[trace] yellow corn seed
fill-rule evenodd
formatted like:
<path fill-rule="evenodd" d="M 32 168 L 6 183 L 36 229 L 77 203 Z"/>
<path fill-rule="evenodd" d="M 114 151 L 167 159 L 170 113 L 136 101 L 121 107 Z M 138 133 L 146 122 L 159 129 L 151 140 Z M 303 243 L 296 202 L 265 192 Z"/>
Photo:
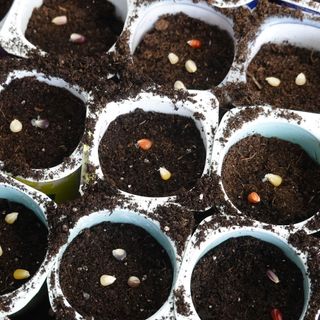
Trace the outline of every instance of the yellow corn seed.
<path fill-rule="evenodd" d="M 159 171 L 160 173 L 161 178 L 164 180 L 169 180 L 171 177 L 171 172 L 164 167 L 160 167 Z"/>
<path fill-rule="evenodd" d="M 280 85 L 281 81 L 281 80 L 275 77 L 268 77 L 264 79 L 268 82 L 268 84 L 274 87 L 278 87 Z"/>
<path fill-rule="evenodd" d="M 276 187 L 280 186 L 282 182 L 282 178 L 281 176 L 270 173 L 269 173 L 267 174 L 266 174 L 263 180 L 265 183 L 265 181 L 269 181 L 272 185 Z"/>
<path fill-rule="evenodd" d="M 13 274 L 14 279 L 17 280 L 22 280 L 26 279 L 30 277 L 30 274 L 28 270 L 22 269 L 16 269 Z"/>
<path fill-rule="evenodd" d="M 17 220 L 19 213 L 17 212 L 13 212 L 8 214 L 5 216 L 5 222 L 9 224 L 11 224 L 15 223 L 16 219 Z"/>

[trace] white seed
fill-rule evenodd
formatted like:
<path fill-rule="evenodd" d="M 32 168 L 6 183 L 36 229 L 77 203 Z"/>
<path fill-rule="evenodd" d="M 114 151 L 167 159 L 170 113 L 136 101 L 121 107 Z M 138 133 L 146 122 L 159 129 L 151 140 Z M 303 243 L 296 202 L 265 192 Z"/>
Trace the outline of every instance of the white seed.
<path fill-rule="evenodd" d="M 86 40 L 86 39 L 83 35 L 75 33 L 73 33 L 70 35 L 70 39 L 69 39 L 71 42 L 80 44 L 85 42 Z"/>
<path fill-rule="evenodd" d="M 187 60 L 185 64 L 185 66 L 186 70 L 190 73 L 193 73 L 197 71 L 197 67 L 194 61 L 192 60 Z"/>
<path fill-rule="evenodd" d="M 264 79 L 268 82 L 268 84 L 274 87 L 278 87 L 279 86 L 281 82 L 280 79 L 279 79 L 275 77 L 268 77 Z"/>
<path fill-rule="evenodd" d="M 303 85 L 306 83 L 306 77 L 304 73 L 299 73 L 301 74 L 298 74 L 295 80 L 296 85 L 302 86 Z"/>
<path fill-rule="evenodd" d="M 175 81 L 174 85 L 174 89 L 177 90 L 187 90 L 185 86 L 182 81 L 178 80 L 176 81 Z"/>
<path fill-rule="evenodd" d="M 163 180 L 169 180 L 171 178 L 171 174 L 169 170 L 168 170 L 164 167 L 160 167 L 159 169 L 160 175 Z"/>
<path fill-rule="evenodd" d="M 176 54 L 172 53 L 169 53 L 168 56 L 168 58 L 171 64 L 175 64 L 178 63 L 179 59 L 179 58 Z"/>
<path fill-rule="evenodd" d="M 21 131 L 22 129 L 22 124 L 19 120 L 15 119 L 10 123 L 10 129 L 13 133 L 17 133 Z"/>
<path fill-rule="evenodd" d="M 108 286 L 112 284 L 116 281 L 116 278 L 114 276 L 106 275 L 102 275 L 100 278 L 100 284 L 103 286 Z"/>
<path fill-rule="evenodd" d="M 126 257 L 127 255 L 125 250 L 123 249 L 119 249 L 121 248 L 112 250 L 112 254 L 114 257 L 115 258 L 120 261 L 123 261 Z"/>
<path fill-rule="evenodd" d="M 282 182 L 282 178 L 281 176 L 270 173 L 266 174 L 262 181 L 264 182 L 269 181 L 272 185 L 276 187 L 280 186 Z"/>
<path fill-rule="evenodd" d="M 0 256 L 4 255 L 3 254 L 3 250 L 1 246 L 0 247 Z"/>
<path fill-rule="evenodd" d="M 138 277 L 132 276 L 130 278 L 129 276 L 128 282 L 127 282 L 130 287 L 135 288 L 139 286 L 140 286 L 141 281 L 140 280 Z"/>
<path fill-rule="evenodd" d="M 56 25 L 65 25 L 67 22 L 67 16 L 63 15 L 64 16 L 58 16 L 52 19 L 51 22 Z"/>
<path fill-rule="evenodd" d="M 5 216 L 5 222 L 9 224 L 11 224 L 15 223 L 16 219 L 17 220 L 19 213 L 17 212 L 13 212 L 8 214 Z"/>

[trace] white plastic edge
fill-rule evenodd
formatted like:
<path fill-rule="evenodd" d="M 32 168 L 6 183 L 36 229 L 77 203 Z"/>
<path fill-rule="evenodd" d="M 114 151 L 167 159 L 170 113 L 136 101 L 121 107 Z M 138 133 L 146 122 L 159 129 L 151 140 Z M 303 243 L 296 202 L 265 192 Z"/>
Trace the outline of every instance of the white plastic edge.
<path fill-rule="evenodd" d="M 175 306 L 175 316 L 177 320 L 200 320 L 193 303 L 191 292 L 191 282 L 193 270 L 199 260 L 212 249 L 218 246 L 223 242 L 233 237 L 251 236 L 279 247 L 300 269 L 303 275 L 304 280 L 305 302 L 301 316 L 298 320 L 303 320 L 309 304 L 311 289 L 311 283 L 308 274 L 307 258 L 308 254 L 288 243 L 288 239 L 290 234 L 286 229 L 280 226 L 272 226 L 272 230 L 263 227 L 271 225 L 255 222 L 254 221 L 253 226 L 245 226 L 231 225 L 227 227 L 221 227 L 217 225 L 210 227 L 205 231 L 204 240 L 196 245 L 199 233 L 202 232 L 201 227 L 213 219 L 209 216 L 200 224 L 189 243 L 184 257 L 182 262 L 175 289 L 184 288 L 184 303 L 189 304 L 191 314 L 187 316 L 178 313 L 176 303 Z"/>
<path fill-rule="evenodd" d="M 17 56 L 26 58 L 31 50 L 37 47 L 27 40 L 25 36 L 25 32 L 29 21 L 35 8 L 39 8 L 43 3 L 43 0 L 15 0 L 11 8 L 6 17 L 6 19 L 0 29 L 0 45 L 9 53 Z M 124 29 L 128 22 L 129 12 L 131 12 L 133 7 L 130 0 L 107 0 L 115 6 L 117 15 L 124 21 Z M 108 51 L 115 51 L 115 45 L 114 44 Z M 45 55 L 46 53 L 40 49 L 40 54 Z"/>
<path fill-rule="evenodd" d="M 51 203 L 53 204 L 52 200 L 44 194 L 21 183 L 9 177 L 7 177 L 3 174 L 0 174 L 1 180 L 3 179 L 6 182 L 0 182 L 0 198 L 2 198 L 21 203 L 34 212 L 42 223 L 48 228 L 46 213 L 46 205 Z M 47 253 L 37 272 L 33 275 L 31 279 L 25 283 L 20 287 L 12 292 L 0 296 L 0 302 L 4 302 L 8 307 L 8 311 L 0 310 L 0 318 L 13 314 L 23 309 L 37 294 L 45 282 L 53 263 L 53 261 Z M 7 305 L 7 301 L 11 301 L 9 305 Z"/>
<path fill-rule="evenodd" d="M 212 170 L 220 177 L 219 185 L 224 195 L 225 201 L 231 205 L 239 214 L 243 214 L 232 203 L 225 191 L 221 178 L 222 167 L 224 158 L 231 146 L 246 137 L 255 134 L 259 134 L 266 137 L 276 137 L 290 142 L 299 144 L 316 162 L 320 163 L 320 115 L 305 112 L 293 111 L 289 112 L 302 118 L 301 120 L 292 118 L 288 119 L 283 117 L 281 113 L 289 111 L 281 109 L 274 109 L 269 106 L 252 106 L 245 108 L 254 110 L 258 107 L 263 109 L 263 113 L 259 114 L 257 118 L 251 121 L 244 123 L 240 128 L 232 129 L 229 137 L 225 137 L 224 133 L 228 126 L 230 118 L 239 117 L 244 107 L 234 108 L 225 114 L 220 123 L 215 135 L 212 160 L 213 166 Z M 306 232 L 312 233 L 316 231 L 311 231 L 306 228 L 306 224 L 317 217 L 319 213 L 318 211 L 310 218 L 295 224 L 294 227 L 300 229 L 304 228 Z"/>
<path fill-rule="evenodd" d="M 129 210 L 118 207 L 111 212 L 106 210 L 95 212 L 87 216 L 80 218 L 74 227 L 70 232 L 68 242 L 62 246 L 57 254 L 54 258 L 54 264 L 50 275 L 47 280 L 49 292 L 49 297 L 51 305 L 54 311 L 56 311 L 55 302 L 56 300 L 63 303 L 64 307 L 68 308 L 72 308 L 72 307 L 64 295 L 60 284 L 59 271 L 59 266 L 64 253 L 70 243 L 82 230 L 104 222 L 119 223 L 126 223 L 135 225 L 144 229 L 157 240 L 162 247 L 166 250 L 171 262 L 173 270 L 173 283 L 167 300 L 158 311 L 146 320 L 156 320 L 172 316 L 173 314 L 173 289 L 181 262 L 181 258 L 178 254 L 174 243 L 168 236 L 164 234 L 160 228 L 159 222 L 151 219 L 142 213 Z M 75 310 L 75 319 L 80 320 L 84 320 L 84 317 Z"/>
<path fill-rule="evenodd" d="M 6 88 L 3 86 L 10 84 L 14 79 L 18 79 L 28 77 L 35 77 L 39 82 L 43 82 L 49 85 L 62 88 L 67 90 L 75 96 L 83 101 L 85 105 L 86 109 L 86 115 L 88 118 L 91 114 L 89 105 L 93 100 L 90 93 L 86 92 L 77 86 L 72 86 L 60 78 L 52 77 L 43 74 L 36 71 L 31 71 L 17 70 L 8 74 L 6 81 L 0 87 L 0 93 Z M 80 142 L 77 147 L 69 157 L 70 163 L 63 162 L 56 166 L 50 168 L 44 169 L 33 169 L 33 172 L 38 172 L 42 176 L 41 180 L 35 180 L 31 177 L 21 177 L 30 181 L 43 182 L 52 182 L 66 177 L 75 172 L 82 164 L 82 152 L 83 146 Z"/>
<path fill-rule="evenodd" d="M 118 117 L 118 116 L 132 112 L 137 108 L 139 108 L 145 111 L 150 111 L 167 114 L 175 114 L 192 118 L 196 125 L 202 137 L 206 151 L 206 159 L 203 174 L 210 174 L 214 133 L 218 125 L 218 102 L 214 95 L 205 91 L 190 91 L 195 94 L 192 98 L 196 102 L 184 101 L 173 102 L 170 98 L 155 95 L 151 93 L 141 93 L 134 98 L 117 102 L 108 103 L 98 116 L 98 120 L 93 133 L 93 141 L 91 150 L 89 156 L 89 163 L 96 167 L 96 174 L 98 178 L 102 179 L 104 178 L 100 164 L 99 155 L 99 145 L 110 123 Z M 138 204 L 139 208 L 147 210 L 151 206 L 160 205 L 169 202 L 175 202 L 176 196 L 162 197 L 147 197 L 132 194 L 119 190 L 124 195 L 131 201 Z M 196 119 L 194 115 L 195 111 L 201 113 L 206 119 Z"/>

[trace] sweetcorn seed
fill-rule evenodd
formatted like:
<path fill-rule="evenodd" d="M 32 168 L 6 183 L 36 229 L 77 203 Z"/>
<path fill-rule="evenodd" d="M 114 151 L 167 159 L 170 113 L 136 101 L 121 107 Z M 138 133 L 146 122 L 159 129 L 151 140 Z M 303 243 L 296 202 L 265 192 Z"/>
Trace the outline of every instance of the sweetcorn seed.
<path fill-rule="evenodd" d="M 165 168 L 164 167 L 160 167 L 159 171 L 160 173 L 161 178 L 164 180 L 169 180 L 171 177 L 171 172 Z"/>
<path fill-rule="evenodd" d="M 102 275 L 100 278 L 100 284 L 103 286 L 108 286 L 112 284 L 116 281 L 116 278 L 114 276 L 106 275 Z"/>
<path fill-rule="evenodd" d="M 22 280 L 26 279 L 30 277 L 30 274 L 28 270 L 22 269 L 16 269 L 13 274 L 14 279 L 17 280 Z"/>
<path fill-rule="evenodd" d="M 112 253 L 113 257 L 119 261 L 122 261 L 126 258 L 127 254 L 125 250 L 120 248 L 112 250 Z"/>
<path fill-rule="evenodd" d="M 11 224 L 15 223 L 16 219 L 17 220 L 19 213 L 17 212 L 13 212 L 8 214 L 5 216 L 5 222 L 9 224 Z"/>
<path fill-rule="evenodd" d="M 19 120 L 15 119 L 10 123 L 10 128 L 11 132 L 16 133 L 20 132 L 22 129 L 22 124 Z"/>
<path fill-rule="evenodd" d="M 182 81 L 178 80 L 176 81 L 175 81 L 174 85 L 174 89 L 177 90 L 187 90 L 185 86 Z"/>
<path fill-rule="evenodd" d="M 63 15 L 64 16 L 58 16 L 52 19 L 51 22 L 56 25 L 58 25 L 58 26 L 67 24 L 67 16 Z"/>
<path fill-rule="evenodd" d="M 179 57 L 175 54 L 171 52 L 171 53 L 168 54 L 168 58 L 171 64 L 175 64 L 179 62 Z"/>
<path fill-rule="evenodd" d="M 262 182 L 269 181 L 273 186 L 277 187 L 281 185 L 282 181 L 282 177 L 278 175 L 270 173 L 268 173 L 268 175 L 267 173 L 262 181 L 264 181 Z"/>
<path fill-rule="evenodd" d="M 186 70 L 190 73 L 193 73 L 197 71 L 197 67 L 194 61 L 192 60 L 187 60 L 185 64 L 185 66 Z"/>
<path fill-rule="evenodd" d="M 268 82 L 268 84 L 274 87 L 278 87 L 280 85 L 281 81 L 281 80 L 275 77 L 268 77 L 264 79 Z"/>
<path fill-rule="evenodd" d="M 306 82 L 306 77 L 304 73 L 299 73 L 301 74 L 298 74 L 295 80 L 296 85 L 301 86 L 305 84 Z"/>
<path fill-rule="evenodd" d="M 139 287 L 141 282 L 139 278 L 134 276 L 130 276 L 132 277 L 129 277 L 128 282 L 127 282 L 130 287 L 134 288 Z"/>

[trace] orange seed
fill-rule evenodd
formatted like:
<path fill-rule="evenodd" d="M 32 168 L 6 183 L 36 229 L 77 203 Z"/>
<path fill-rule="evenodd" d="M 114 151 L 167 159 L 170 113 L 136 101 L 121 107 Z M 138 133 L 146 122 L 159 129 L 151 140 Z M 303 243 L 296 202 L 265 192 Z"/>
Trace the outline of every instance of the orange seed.
<path fill-rule="evenodd" d="M 195 48 L 200 48 L 202 44 L 200 40 L 196 39 L 192 39 L 188 41 L 187 42 L 187 43 L 190 47 Z"/>
<path fill-rule="evenodd" d="M 260 200 L 261 200 L 259 195 L 255 192 L 251 192 L 248 196 L 248 198 L 247 198 L 249 203 L 254 204 L 256 204 L 260 202 Z"/>
<path fill-rule="evenodd" d="M 137 141 L 137 143 L 138 147 L 139 147 L 144 150 L 149 150 L 152 146 L 152 141 L 148 139 L 141 139 Z"/>

